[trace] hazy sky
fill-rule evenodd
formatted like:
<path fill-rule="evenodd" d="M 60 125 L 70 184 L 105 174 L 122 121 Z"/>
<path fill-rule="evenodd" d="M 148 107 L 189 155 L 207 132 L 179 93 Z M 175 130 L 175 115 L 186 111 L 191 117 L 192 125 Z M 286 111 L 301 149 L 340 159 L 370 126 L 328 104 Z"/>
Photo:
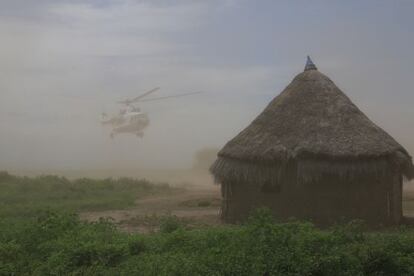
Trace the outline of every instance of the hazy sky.
<path fill-rule="evenodd" d="M 59 0 L 0 0 L 0 169 L 80 169 L 118 167 L 184 167 L 190 164 L 194 151 L 204 147 L 220 147 L 244 127 L 303 69 L 306 55 L 311 55 L 319 70 L 326 74 L 374 121 L 396 138 L 410 153 L 414 155 L 414 85 L 414 1 L 308 1 L 249 1 L 245 0 L 173 1 L 91 0 L 87 1 Z M 144 104 L 140 107 L 149 113 L 151 123 L 142 140 L 126 134 L 110 140 L 108 131 L 99 124 L 100 112 L 117 112 L 116 100 L 136 95 L 157 86 L 162 88 L 156 95 L 162 96 L 203 90 L 207 93 L 189 97 Z"/>

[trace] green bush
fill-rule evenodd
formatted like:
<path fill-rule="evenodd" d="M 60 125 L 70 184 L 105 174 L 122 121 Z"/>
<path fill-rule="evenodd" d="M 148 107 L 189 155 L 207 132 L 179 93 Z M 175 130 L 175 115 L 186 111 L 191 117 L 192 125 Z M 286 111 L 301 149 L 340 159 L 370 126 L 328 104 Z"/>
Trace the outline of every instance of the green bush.
<path fill-rule="evenodd" d="M 174 217 L 166 217 L 164 231 L 149 235 L 120 233 L 110 220 L 101 220 L 95 223 L 82 222 L 76 215 L 53 211 L 45 211 L 30 219 L 17 221 L 0 220 L 0 275 L 182 275 L 414 275 L 414 229 L 405 227 L 401 230 L 382 232 L 365 232 L 358 221 L 326 230 L 320 230 L 310 223 L 298 222 L 276 223 L 267 211 L 262 209 L 257 212 L 251 217 L 246 225 L 236 226 L 224 226 L 186 231 Z"/>
<path fill-rule="evenodd" d="M 133 237 L 128 243 L 128 252 L 131 256 L 138 255 L 142 253 L 146 250 L 146 245 L 144 239 L 143 239 L 140 237 Z"/>
<path fill-rule="evenodd" d="M 161 233 L 171 233 L 182 227 L 182 225 L 177 216 L 164 216 L 160 218 L 160 229 L 159 229 Z"/>

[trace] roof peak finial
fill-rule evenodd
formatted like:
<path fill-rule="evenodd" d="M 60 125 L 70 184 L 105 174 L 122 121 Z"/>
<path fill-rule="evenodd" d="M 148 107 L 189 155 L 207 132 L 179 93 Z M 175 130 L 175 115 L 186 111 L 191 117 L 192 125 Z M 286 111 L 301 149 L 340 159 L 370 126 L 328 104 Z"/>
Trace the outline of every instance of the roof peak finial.
<path fill-rule="evenodd" d="M 313 70 L 317 70 L 317 68 L 313 62 L 312 61 L 309 55 L 308 54 L 306 64 L 304 70 L 304 71 Z"/>

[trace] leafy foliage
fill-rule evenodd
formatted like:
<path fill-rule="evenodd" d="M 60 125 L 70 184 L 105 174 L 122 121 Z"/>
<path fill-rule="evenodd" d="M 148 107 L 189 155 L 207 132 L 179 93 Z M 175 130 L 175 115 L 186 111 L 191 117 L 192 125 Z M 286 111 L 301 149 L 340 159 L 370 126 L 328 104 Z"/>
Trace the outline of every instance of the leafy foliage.
<path fill-rule="evenodd" d="M 163 233 L 171 233 L 181 228 L 182 225 L 181 224 L 177 216 L 165 216 L 161 218 L 160 225 L 160 232 Z"/>
<path fill-rule="evenodd" d="M 81 222 L 76 215 L 52 211 L 42 212 L 30 219 L 12 223 L 3 220 L 0 224 L 0 275 L 47 275 L 51 274 L 62 275 L 70 274 L 77 275 L 89 274 L 110 275 L 414 275 L 414 230 L 407 228 L 385 232 L 365 232 L 358 222 L 325 230 L 319 230 L 309 223 L 300 222 L 276 223 L 266 210 L 258 210 L 245 225 L 186 230 L 172 217 L 165 220 L 164 230 L 150 235 L 130 234 L 119 232 L 110 221 L 104 220 L 94 223 Z"/>

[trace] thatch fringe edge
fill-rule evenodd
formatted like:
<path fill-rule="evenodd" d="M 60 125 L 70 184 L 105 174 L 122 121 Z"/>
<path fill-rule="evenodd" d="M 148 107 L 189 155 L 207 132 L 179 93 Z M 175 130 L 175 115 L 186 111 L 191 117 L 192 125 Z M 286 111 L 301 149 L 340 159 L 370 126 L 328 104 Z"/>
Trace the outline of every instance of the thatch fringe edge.
<path fill-rule="evenodd" d="M 389 158 L 383 157 L 372 160 L 337 161 L 317 160 L 313 159 L 305 160 L 289 160 L 285 162 L 263 164 L 259 163 L 247 162 L 229 158 L 219 157 L 211 166 L 210 171 L 213 175 L 216 183 L 230 182 L 255 183 L 279 183 L 294 179 L 293 180 L 298 183 L 313 182 L 318 180 L 327 175 L 335 176 L 345 181 L 351 181 L 369 177 L 373 177 L 377 179 L 381 179 L 391 175 L 399 174 L 404 175 L 406 179 L 411 179 L 414 174 L 414 169 L 411 163 L 410 170 L 404 169 L 396 166 Z"/>

